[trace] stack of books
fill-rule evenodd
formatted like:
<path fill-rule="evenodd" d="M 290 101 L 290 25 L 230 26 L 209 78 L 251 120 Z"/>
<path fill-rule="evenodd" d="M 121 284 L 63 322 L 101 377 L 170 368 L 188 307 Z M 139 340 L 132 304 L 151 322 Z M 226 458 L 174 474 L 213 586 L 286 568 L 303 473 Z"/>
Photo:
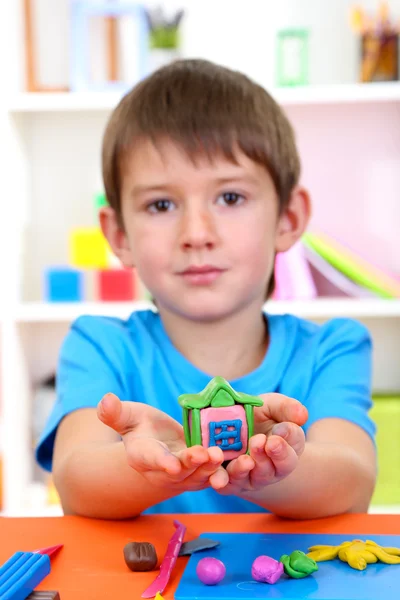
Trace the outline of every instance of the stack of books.
<path fill-rule="evenodd" d="M 324 233 L 316 232 L 308 232 L 288 252 L 277 254 L 275 266 L 276 289 L 273 295 L 273 300 L 309 300 L 318 297 L 339 297 L 343 296 L 359 298 L 400 298 L 400 279 L 368 261 L 344 244 Z"/>

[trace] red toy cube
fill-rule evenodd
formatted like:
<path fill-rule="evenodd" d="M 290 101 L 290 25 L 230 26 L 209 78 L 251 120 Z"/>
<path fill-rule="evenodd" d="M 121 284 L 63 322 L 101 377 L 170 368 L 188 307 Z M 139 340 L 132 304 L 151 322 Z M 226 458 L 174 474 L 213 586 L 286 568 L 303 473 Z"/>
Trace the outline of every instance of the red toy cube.
<path fill-rule="evenodd" d="M 135 299 L 135 277 L 134 273 L 131 269 L 118 268 L 114 269 L 98 270 L 98 296 L 100 301 L 127 301 Z"/>

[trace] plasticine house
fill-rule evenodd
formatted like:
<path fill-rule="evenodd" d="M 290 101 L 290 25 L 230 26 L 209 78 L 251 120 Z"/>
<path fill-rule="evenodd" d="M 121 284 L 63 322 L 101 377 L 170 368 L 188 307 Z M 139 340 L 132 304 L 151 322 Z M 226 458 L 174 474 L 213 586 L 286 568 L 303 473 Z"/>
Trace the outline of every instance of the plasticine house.
<path fill-rule="evenodd" d="M 179 395 L 178 402 L 183 408 L 183 423 L 186 443 L 188 447 L 195 445 L 202 445 L 205 447 L 220 446 L 224 453 L 225 460 L 230 460 L 240 455 L 248 452 L 248 444 L 254 430 L 254 406 L 262 406 L 263 402 L 259 397 L 236 392 L 224 378 L 215 376 L 200 393 Z"/>

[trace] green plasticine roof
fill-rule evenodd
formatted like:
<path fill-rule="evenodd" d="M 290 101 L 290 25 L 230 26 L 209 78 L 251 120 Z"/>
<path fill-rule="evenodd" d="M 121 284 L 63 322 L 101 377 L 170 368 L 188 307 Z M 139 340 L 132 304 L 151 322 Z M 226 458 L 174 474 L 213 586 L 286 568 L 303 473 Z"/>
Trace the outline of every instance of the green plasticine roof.
<path fill-rule="evenodd" d="M 264 402 L 258 397 L 245 394 L 240 392 L 236 392 L 224 378 L 216 376 L 212 379 L 202 391 L 196 394 L 183 394 L 178 397 L 178 401 L 181 406 L 186 409 L 202 409 L 210 406 L 215 407 L 220 407 L 231 406 L 237 403 L 245 405 L 262 406 Z"/>

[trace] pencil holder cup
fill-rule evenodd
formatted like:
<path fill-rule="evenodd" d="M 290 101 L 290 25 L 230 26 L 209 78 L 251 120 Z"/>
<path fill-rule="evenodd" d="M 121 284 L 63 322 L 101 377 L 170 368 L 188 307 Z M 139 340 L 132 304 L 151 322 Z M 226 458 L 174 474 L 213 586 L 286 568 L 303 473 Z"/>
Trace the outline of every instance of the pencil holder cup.
<path fill-rule="evenodd" d="M 380 34 L 372 32 L 361 35 L 361 47 L 360 51 L 361 55 L 360 82 L 394 81 L 399 79 L 399 35 L 393 32 Z"/>

